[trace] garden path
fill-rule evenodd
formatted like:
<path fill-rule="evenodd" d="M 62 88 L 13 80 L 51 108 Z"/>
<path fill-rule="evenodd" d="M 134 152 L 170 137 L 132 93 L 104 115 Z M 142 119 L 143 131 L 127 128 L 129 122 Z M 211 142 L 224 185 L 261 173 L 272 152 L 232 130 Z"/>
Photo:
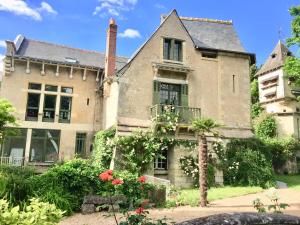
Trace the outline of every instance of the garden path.
<path fill-rule="evenodd" d="M 270 204 L 270 202 L 266 195 L 268 191 L 264 191 L 259 193 L 236 197 L 219 200 L 214 201 L 210 203 L 209 207 L 205 208 L 184 206 L 171 209 L 158 209 L 150 210 L 151 218 L 162 218 L 165 216 L 172 219 L 172 221 L 178 222 L 200 217 L 221 213 L 236 212 L 256 212 L 252 206 L 252 201 L 259 197 L 264 204 Z M 115 225 L 113 217 L 104 218 L 105 213 L 95 213 L 90 215 L 86 215 L 76 214 L 72 216 L 67 218 L 59 224 L 61 225 Z M 283 212 L 286 214 L 300 216 L 300 191 L 295 190 L 291 189 L 278 189 L 277 192 L 280 198 L 280 202 L 289 204 L 290 206 Z"/>

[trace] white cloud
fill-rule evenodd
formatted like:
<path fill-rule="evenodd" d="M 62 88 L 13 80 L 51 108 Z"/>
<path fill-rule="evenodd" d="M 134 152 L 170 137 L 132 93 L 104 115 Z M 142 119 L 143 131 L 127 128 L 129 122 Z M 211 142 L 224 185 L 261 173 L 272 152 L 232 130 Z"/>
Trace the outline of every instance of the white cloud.
<path fill-rule="evenodd" d="M 164 9 L 167 8 L 163 5 L 159 3 L 157 3 L 153 6 L 159 9 Z"/>
<path fill-rule="evenodd" d="M 39 9 L 40 12 L 44 11 L 50 14 L 55 14 L 56 16 L 57 12 L 58 11 L 55 11 L 52 7 L 52 6 L 45 2 L 43 2 L 42 1 L 41 6 Z"/>
<path fill-rule="evenodd" d="M 4 40 L 0 40 L 0 48 L 6 48 L 6 44 Z"/>
<path fill-rule="evenodd" d="M 128 11 L 133 10 L 135 5 L 137 4 L 138 0 L 98 0 L 100 4 L 101 5 L 96 6 L 95 11 L 94 9 L 93 15 L 98 15 L 98 14 L 102 17 L 110 15 L 111 16 L 120 16 L 121 12 L 124 11 Z"/>
<path fill-rule="evenodd" d="M 41 13 L 46 12 L 52 14 L 57 14 L 57 13 L 48 3 L 44 2 L 42 2 L 40 7 L 39 8 L 35 8 L 31 7 L 23 0 L 0 0 L 0 11 L 5 11 L 10 12 L 14 14 L 19 15 L 26 16 L 38 21 L 42 20 L 42 16 Z"/>
<path fill-rule="evenodd" d="M 140 38 L 141 36 L 138 30 L 130 29 L 126 29 L 124 32 L 119 34 L 118 36 L 122 38 Z"/>

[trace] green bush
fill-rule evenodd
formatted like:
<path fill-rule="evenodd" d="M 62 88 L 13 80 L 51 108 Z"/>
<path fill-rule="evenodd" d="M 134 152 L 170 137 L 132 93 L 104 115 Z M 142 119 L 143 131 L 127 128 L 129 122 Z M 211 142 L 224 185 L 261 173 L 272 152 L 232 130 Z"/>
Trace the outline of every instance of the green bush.
<path fill-rule="evenodd" d="M 274 185 L 274 176 L 272 164 L 272 156 L 271 151 L 267 147 L 261 140 L 254 138 L 248 139 L 233 139 L 227 144 L 225 148 L 221 145 L 217 146 L 217 150 L 215 151 L 218 157 L 220 162 L 220 166 L 223 170 L 224 174 L 224 184 L 235 185 L 258 186 L 265 188 Z"/>
<path fill-rule="evenodd" d="M 254 121 L 254 131 L 256 136 L 260 138 L 272 138 L 276 136 L 277 134 L 277 125 L 275 119 L 272 115 L 265 113 L 261 113 Z"/>
<path fill-rule="evenodd" d="M 96 179 L 101 170 L 99 167 L 96 167 L 91 164 L 90 161 L 82 159 L 75 159 L 67 162 L 61 165 L 58 165 L 50 169 L 43 174 L 36 176 L 32 177 L 29 179 L 31 194 L 32 196 L 40 198 L 43 201 L 47 201 L 54 204 L 58 207 L 63 210 L 68 214 L 74 211 L 78 211 L 80 208 L 83 201 L 84 196 L 88 194 L 96 193 L 96 191 L 101 191 L 101 187 L 100 182 Z"/>
<path fill-rule="evenodd" d="M 299 141 L 292 137 L 287 137 L 279 139 L 275 138 L 268 138 L 263 140 L 263 141 L 267 146 L 270 150 L 272 155 L 272 162 L 274 169 L 276 172 L 280 172 L 280 171 L 287 161 L 295 158 L 296 156 L 296 152 L 299 151 L 300 147 L 300 143 Z"/>
<path fill-rule="evenodd" d="M 41 202 L 37 199 L 30 199 L 30 204 L 22 210 L 17 206 L 12 208 L 6 200 L 0 199 L 0 224 L 3 225 L 57 225 L 63 216 L 63 212 L 61 210 L 57 209 L 55 205 Z"/>
<path fill-rule="evenodd" d="M 104 168 L 109 168 L 113 153 L 114 146 L 113 139 L 115 136 L 115 129 L 109 129 L 111 130 L 106 130 L 97 132 L 95 136 L 95 139 L 93 145 L 92 160 L 94 165 L 103 167 Z"/>
<path fill-rule="evenodd" d="M 184 173 L 193 179 L 195 187 L 199 187 L 199 174 L 198 157 L 193 157 L 192 155 L 188 155 L 188 156 L 181 157 L 179 160 L 181 169 L 182 169 Z M 215 171 L 214 167 L 212 163 L 213 162 L 209 162 L 208 167 L 207 179 L 208 183 L 208 187 L 211 187 L 215 185 L 215 174 L 214 176 Z"/>
<path fill-rule="evenodd" d="M 263 109 L 258 102 L 251 105 L 251 117 L 252 119 L 256 118 L 260 115 L 263 110 Z"/>
<path fill-rule="evenodd" d="M 15 205 L 23 204 L 28 200 L 29 190 L 28 178 L 29 178 L 35 175 L 34 169 L 29 167 L 23 167 L 5 166 L 1 166 L 0 169 L 0 198 L 4 198 L 8 200 L 10 204 Z"/>

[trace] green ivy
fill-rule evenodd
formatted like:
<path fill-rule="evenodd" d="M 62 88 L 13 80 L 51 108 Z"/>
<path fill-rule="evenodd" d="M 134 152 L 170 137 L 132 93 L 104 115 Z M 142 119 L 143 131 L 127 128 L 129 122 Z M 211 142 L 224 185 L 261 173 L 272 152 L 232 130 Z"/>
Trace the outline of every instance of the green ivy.
<path fill-rule="evenodd" d="M 93 147 L 93 151 L 92 155 L 93 163 L 95 166 L 99 166 L 104 168 L 108 168 L 112 159 L 113 151 L 115 147 L 115 145 L 113 141 L 113 139 L 115 136 L 116 130 L 114 129 L 108 129 L 110 130 L 101 131 L 97 132 L 95 136 Z"/>
<path fill-rule="evenodd" d="M 266 113 L 261 113 L 254 121 L 254 131 L 256 136 L 260 138 L 272 138 L 276 136 L 277 134 L 277 125 L 274 116 Z"/>

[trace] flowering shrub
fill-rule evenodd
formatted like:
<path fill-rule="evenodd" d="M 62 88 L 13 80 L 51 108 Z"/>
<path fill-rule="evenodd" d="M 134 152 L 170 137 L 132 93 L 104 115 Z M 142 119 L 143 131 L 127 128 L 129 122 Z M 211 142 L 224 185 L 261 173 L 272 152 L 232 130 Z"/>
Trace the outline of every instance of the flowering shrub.
<path fill-rule="evenodd" d="M 111 201 L 111 207 L 113 211 L 114 218 L 117 225 L 167 225 L 164 220 L 160 220 L 154 221 L 150 219 L 146 216 L 148 212 L 144 208 L 150 200 L 145 199 L 148 197 L 149 191 L 153 186 L 146 183 L 146 176 L 135 177 L 135 181 L 131 178 L 135 175 L 115 172 L 110 170 L 108 170 L 98 175 L 101 182 L 105 182 L 107 189 L 106 195 L 110 196 L 117 195 L 122 195 L 126 196 L 128 202 L 127 207 L 123 212 L 126 217 L 126 220 L 119 223 L 115 214 L 114 209 L 113 203 Z M 131 210 L 135 208 L 135 214 L 130 214 L 129 211 L 133 211 Z M 125 179 L 120 178 L 125 176 Z"/>
<path fill-rule="evenodd" d="M 182 169 L 184 173 L 193 179 L 194 183 L 194 184 L 197 188 L 199 185 L 199 170 L 198 157 L 193 157 L 192 155 L 188 155 L 188 156 L 181 157 L 179 160 L 181 169 Z M 208 185 L 209 187 L 213 186 L 215 182 L 214 169 L 213 165 L 210 162 L 208 165 Z"/>

